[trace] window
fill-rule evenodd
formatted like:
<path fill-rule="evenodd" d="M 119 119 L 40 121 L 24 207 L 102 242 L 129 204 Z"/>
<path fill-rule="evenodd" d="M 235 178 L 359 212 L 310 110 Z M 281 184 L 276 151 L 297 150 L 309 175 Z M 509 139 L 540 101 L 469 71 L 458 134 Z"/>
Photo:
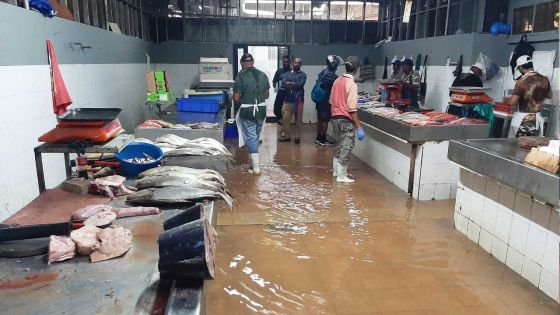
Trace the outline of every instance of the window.
<path fill-rule="evenodd" d="M 257 17 L 258 15 L 257 4 L 257 0 L 240 0 L 240 16 L 245 17 Z"/>
<path fill-rule="evenodd" d="M 447 35 L 452 35 L 456 33 L 459 29 L 459 20 L 460 19 L 456 18 L 460 16 L 460 5 L 452 5 L 451 7 L 450 5 L 449 17 L 447 29 Z"/>
<path fill-rule="evenodd" d="M 537 4 L 535 16 L 536 16 L 534 23 L 534 32 L 540 32 L 556 30 L 556 32 L 559 28 L 559 5 L 558 1 L 552 1 L 550 2 Z"/>
<path fill-rule="evenodd" d="M 378 21 L 379 19 L 379 7 L 378 3 L 374 3 L 366 2 L 365 11 L 364 16 L 366 21 Z"/>
<path fill-rule="evenodd" d="M 447 7 L 443 7 L 438 9 L 437 14 L 436 32 L 436 36 L 440 36 L 445 35 L 446 22 L 447 14 Z"/>
<path fill-rule="evenodd" d="M 311 18 L 311 3 L 310 1 L 306 1 L 296 0 L 295 3 L 295 10 L 294 12 L 296 21 L 297 20 L 310 20 Z M 297 25 L 296 28 L 297 30 Z"/>
<path fill-rule="evenodd" d="M 330 20 L 346 20 L 346 1 L 332 1 L 330 4 Z"/>
<path fill-rule="evenodd" d="M 347 12 L 348 12 L 347 16 L 347 20 L 350 21 L 362 21 L 364 18 L 364 3 L 359 1 L 348 1 Z"/>
<path fill-rule="evenodd" d="M 312 19 L 315 20 L 328 20 L 329 9 L 328 8 L 328 1 L 317 1 L 313 0 L 312 3 Z"/>
<path fill-rule="evenodd" d="M 274 19 L 275 15 L 275 1 L 273 0 L 259 0 L 258 3 L 258 15 L 259 19 Z"/>

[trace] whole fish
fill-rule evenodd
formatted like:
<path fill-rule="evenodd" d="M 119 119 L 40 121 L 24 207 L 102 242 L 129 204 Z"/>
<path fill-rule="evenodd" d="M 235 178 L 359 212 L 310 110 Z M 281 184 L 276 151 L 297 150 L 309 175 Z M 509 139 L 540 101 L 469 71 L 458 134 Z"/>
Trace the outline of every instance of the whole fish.
<path fill-rule="evenodd" d="M 151 188 L 142 190 L 134 193 L 127 196 L 127 201 L 136 204 L 165 204 L 188 203 L 194 202 L 207 199 L 216 199 L 220 198 L 224 200 L 229 207 L 233 209 L 233 202 L 232 198 L 222 193 L 207 189 L 193 188 L 181 186 L 179 187 L 173 187 Z"/>

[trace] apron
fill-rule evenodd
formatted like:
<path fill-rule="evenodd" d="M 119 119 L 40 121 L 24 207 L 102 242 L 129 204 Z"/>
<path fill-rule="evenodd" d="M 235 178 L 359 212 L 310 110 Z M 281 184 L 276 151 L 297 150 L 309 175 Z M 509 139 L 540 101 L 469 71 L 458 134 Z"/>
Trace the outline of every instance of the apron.
<path fill-rule="evenodd" d="M 536 115 L 536 128 L 538 128 L 539 132 L 539 136 L 543 136 L 544 125 L 544 121 L 540 112 L 538 113 L 515 112 L 513 115 L 510 126 L 509 135 L 508 133 L 508 138 L 515 138 L 518 131 L 521 125 L 523 120 L 527 115 L 534 114 Z"/>
<path fill-rule="evenodd" d="M 266 106 L 265 102 L 258 104 L 256 100 L 255 99 L 255 104 L 242 104 L 237 112 L 236 117 L 235 115 L 236 124 L 238 132 L 238 147 L 240 147 L 244 146 L 246 142 L 245 137 L 245 135 L 241 127 L 241 120 L 240 115 L 239 117 L 242 108 L 248 108 L 252 107 L 253 109 L 253 116 L 257 116 L 256 115 L 259 110 L 259 106 Z M 262 137 L 262 133 L 264 129 L 265 128 L 261 128 L 261 132 L 259 135 L 258 139 L 259 141 Z"/>

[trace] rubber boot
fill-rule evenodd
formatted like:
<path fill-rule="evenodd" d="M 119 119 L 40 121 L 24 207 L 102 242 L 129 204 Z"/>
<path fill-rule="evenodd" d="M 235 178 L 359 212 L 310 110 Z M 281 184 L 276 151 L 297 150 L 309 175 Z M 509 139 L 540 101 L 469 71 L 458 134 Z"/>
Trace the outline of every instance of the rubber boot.
<path fill-rule="evenodd" d="M 336 181 L 339 183 L 354 183 L 355 181 L 347 176 L 347 166 L 343 166 L 342 164 L 338 163 L 337 164 L 337 176 Z"/>
<path fill-rule="evenodd" d="M 338 160 L 338 158 L 333 158 L 333 171 L 332 175 L 333 177 L 337 177 Z"/>
<path fill-rule="evenodd" d="M 259 153 L 251 153 L 250 155 L 252 163 L 252 169 L 250 172 L 255 174 L 260 176 L 261 172 L 259 164 Z"/>

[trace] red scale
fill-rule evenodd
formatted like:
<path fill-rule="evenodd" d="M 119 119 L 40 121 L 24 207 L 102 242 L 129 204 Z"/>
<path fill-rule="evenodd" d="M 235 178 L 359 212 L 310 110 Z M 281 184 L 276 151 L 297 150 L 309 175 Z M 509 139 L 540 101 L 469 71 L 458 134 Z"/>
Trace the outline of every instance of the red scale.
<path fill-rule="evenodd" d="M 58 121 L 57 126 L 50 131 L 42 135 L 38 140 L 42 142 L 70 142 L 74 140 L 86 140 L 95 143 L 104 143 L 113 138 L 123 131 L 121 124 L 117 117 L 122 110 L 118 108 L 77 108 L 72 109 L 57 117 Z"/>
<path fill-rule="evenodd" d="M 452 93 L 451 98 L 451 102 L 455 103 L 464 104 L 490 103 L 494 101 L 484 92 L 490 89 L 489 88 L 467 87 L 454 87 L 449 89 Z"/>

